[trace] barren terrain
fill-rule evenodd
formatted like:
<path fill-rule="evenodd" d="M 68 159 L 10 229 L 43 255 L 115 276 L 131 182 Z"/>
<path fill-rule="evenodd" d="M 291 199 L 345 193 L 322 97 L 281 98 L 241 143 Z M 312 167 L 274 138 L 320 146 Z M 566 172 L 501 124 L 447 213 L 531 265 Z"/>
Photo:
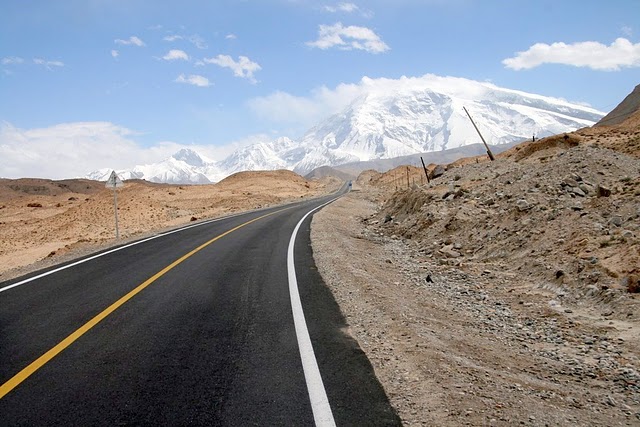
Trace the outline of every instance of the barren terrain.
<path fill-rule="evenodd" d="M 289 171 L 244 172 L 233 175 L 214 185 L 176 185 L 156 184 L 143 181 L 128 181 L 117 193 L 120 241 L 115 241 L 115 228 L 113 191 L 105 188 L 105 183 L 85 180 L 73 180 L 55 181 L 36 179 L 0 180 L 0 281 L 104 247 L 198 220 L 217 217 L 234 212 L 254 209 L 320 195 L 337 189 L 341 183 L 336 179 L 307 180 Z"/>
<path fill-rule="evenodd" d="M 393 404 L 406 425 L 445 426 L 469 425 L 594 426 L 640 425 L 640 178 L 640 131 L 637 114 L 621 125 L 592 128 L 522 144 L 498 156 L 494 163 L 484 157 L 461 160 L 438 171 L 428 185 L 422 168 L 400 167 L 383 174 L 372 171 L 361 173 L 353 192 L 315 215 L 311 226 L 315 261 L 349 322 L 349 330 L 368 355 Z M 437 165 L 429 165 L 432 175 Z"/>

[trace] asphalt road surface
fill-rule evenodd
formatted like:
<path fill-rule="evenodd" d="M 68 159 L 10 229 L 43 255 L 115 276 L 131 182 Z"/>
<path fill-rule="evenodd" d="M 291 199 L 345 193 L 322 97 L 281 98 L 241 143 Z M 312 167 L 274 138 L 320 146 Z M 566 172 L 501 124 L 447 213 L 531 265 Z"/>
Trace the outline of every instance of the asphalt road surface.
<path fill-rule="evenodd" d="M 294 229 L 308 212 L 332 199 L 327 198 L 247 213 L 190 227 L 102 254 L 86 261 L 30 281 L 25 277 L 0 284 L 0 425 L 78 425 L 219 425 L 224 426 L 401 425 L 363 352 L 353 339 L 343 333 L 347 323 L 315 267 L 309 238 L 310 214 L 300 225 L 292 250 L 296 288 L 291 288 L 287 256 Z M 295 294 L 299 294 L 304 318 L 294 320 Z M 304 344 L 304 330 L 308 331 L 311 347 Z M 46 274 L 47 270 L 32 274 L 30 278 Z"/>

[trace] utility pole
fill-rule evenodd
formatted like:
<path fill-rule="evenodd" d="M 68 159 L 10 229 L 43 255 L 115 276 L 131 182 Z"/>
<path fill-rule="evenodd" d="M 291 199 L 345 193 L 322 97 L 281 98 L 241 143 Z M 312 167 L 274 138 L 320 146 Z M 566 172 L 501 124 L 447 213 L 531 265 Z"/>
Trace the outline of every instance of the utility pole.
<path fill-rule="evenodd" d="M 487 151 L 487 153 L 491 161 L 494 161 L 495 159 L 489 147 L 478 128 L 466 108 L 466 107 L 462 106 L 465 112 L 469 118 L 480 137 Z"/>
<path fill-rule="evenodd" d="M 425 165 L 424 161 L 422 157 L 420 157 L 421 162 L 424 170 L 427 181 L 427 183 L 431 183 L 430 182 L 427 169 Z"/>
<path fill-rule="evenodd" d="M 407 166 L 406 170 L 407 184 L 407 188 L 410 188 L 409 170 L 409 166 Z"/>

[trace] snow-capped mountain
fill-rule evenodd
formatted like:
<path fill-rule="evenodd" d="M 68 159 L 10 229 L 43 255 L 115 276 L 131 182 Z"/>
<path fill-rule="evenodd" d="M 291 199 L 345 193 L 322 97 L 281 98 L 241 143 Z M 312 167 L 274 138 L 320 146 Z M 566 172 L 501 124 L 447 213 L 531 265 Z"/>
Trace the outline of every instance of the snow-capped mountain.
<path fill-rule="evenodd" d="M 397 157 L 405 155 L 443 150 L 480 142 L 479 138 L 462 107 L 468 109 L 489 143 L 499 144 L 528 139 L 534 135 L 542 137 L 592 125 L 604 114 L 591 108 L 572 104 L 561 100 L 500 88 L 490 84 L 461 79 L 426 76 L 420 79 L 401 79 L 394 82 L 393 87 L 374 88 L 354 101 L 343 111 L 330 117 L 306 133 L 300 140 L 300 146 L 309 150 L 293 167 L 298 173 L 306 173 L 319 166 Z"/>
<path fill-rule="evenodd" d="M 285 169 L 289 168 L 291 162 L 282 156 L 282 154 L 294 150 L 298 145 L 290 139 L 285 137 L 281 137 L 271 142 L 262 142 L 238 149 L 218 164 L 220 168 L 229 174 L 241 171 L 256 170 L 266 170 Z"/>
<path fill-rule="evenodd" d="M 209 177 L 215 177 L 220 180 L 227 175 L 218 169 L 215 162 L 207 159 L 191 149 L 181 149 L 172 156 L 158 163 L 136 166 L 130 170 L 122 170 L 116 171 L 121 179 L 145 179 L 152 182 L 178 184 L 204 184 L 212 182 Z M 112 169 L 102 169 L 87 174 L 87 178 L 100 181 L 106 181 L 111 173 Z"/>
<path fill-rule="evenodd" d="M 123 179 L 140 178 L 158 182 L 181 183 L 198 183 L 215 182 L 233 173 L 244 170 L 291 169 L 303 175 L 320 166 L 335 166 L 346 163 L 375 160 L 449 149 L 480 142 L 478 136 L 462 107 L 468 109 L 488 143 L 495 145 L 565 132 L 592 125 L 605 115 L 592 108 L 553 98 L 498 87 L 493 84 L 458 78 L 427 75 L 422 77 L 393 80 L 363 78 L 360 87 L 360 94 L 346 108 L 321 122 L 296 141 L 286 138 L 253 144 L 239 149 L 221 161 L 215 162 L 201 156 L 193 150 L 183 149 L 165 161 L 156 164 L 137 166 L 131 170 L 118 172 Z M 89 174 L 88 178 L 106 180 L 111 171 L 106 169 Z"/>

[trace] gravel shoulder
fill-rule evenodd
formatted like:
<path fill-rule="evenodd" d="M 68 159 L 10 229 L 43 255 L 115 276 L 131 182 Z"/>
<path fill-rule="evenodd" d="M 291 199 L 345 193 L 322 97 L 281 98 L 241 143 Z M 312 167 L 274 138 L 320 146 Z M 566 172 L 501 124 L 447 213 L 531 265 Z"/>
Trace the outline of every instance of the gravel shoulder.
<path fill-rule="evenodd" d="M 558 293 L 512 272 L 479 265 L 455 266 L 441 262 L 421 251 L 419 242 L 388 234 L 375 218 L 382 205 L 382 195 L 373 188 L 354 191 L 314 215 L 311 233 L 315 262 L 349 323 L 349 331 L 369 358 L 392 404 L 405 424 L 410 426 L 509 425 L 551 426 L 560 425 L 593 426 L 640 425 L 639 329 L 636 319 L 613 319 L 594 314 L 593 307 L 565 306 L 559 303 Z"/>

